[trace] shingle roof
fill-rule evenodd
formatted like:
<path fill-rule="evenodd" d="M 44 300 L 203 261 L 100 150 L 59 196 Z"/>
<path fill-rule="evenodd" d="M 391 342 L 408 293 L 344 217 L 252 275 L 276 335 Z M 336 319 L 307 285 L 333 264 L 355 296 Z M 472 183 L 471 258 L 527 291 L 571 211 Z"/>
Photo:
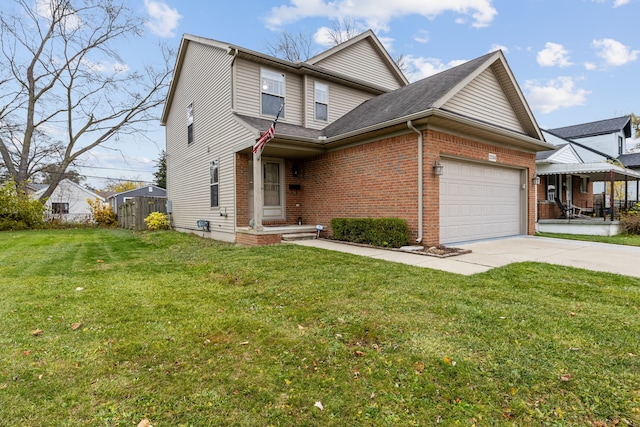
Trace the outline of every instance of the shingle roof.
<path fill-rule="evenodd" d="M 627 138 L 631 136 L 631 119 L 629 115 L 616 118 L 608 119 L 581 124 L 552 129 L 549 131 L 556 135 L 565 138 L 576 138 L 600 135 L 616 132 L 623 130 Z"/>
<path fill-rule="evenodd" d="M 496 53 L 493 52 L 447 70 L 387 93 L 378 96 L 363 103 L 325 128 L 326 137 L 330 137 L 347 133 L 402 117 L 428 110 L 437 101 L 484 63 L 491 56 Z"/>
<path fill-rule="evenodd" d="M 552 150 L 545 151 L 539 152 L 536 153 L 536 160 L 544 160 L 550 157 L 568 144 L 561 144 L 563 145 L 558 145 L 556 149 Z"/>
<path fill-rule="evenodd" d="M 287 136 L 316 139 L 319 137 L 324 135 L 322 130 L 318 130 L 302 127 L 304 126 L 293 125 L 279 121 L 276 126 L 276 136 L 278 137 Z M 238 114 L 236 114 L 237 117 L 254 128 L 265 132 L 270 126 L 273 120 L 259 118 Z"/>
<path fill-rule="evenodd" d="M 636 168 L 640 167 L 640 153 L 633 153 L 629 154 L 619 155 L 618 159 L 625 167 L 630 168 Z"/>

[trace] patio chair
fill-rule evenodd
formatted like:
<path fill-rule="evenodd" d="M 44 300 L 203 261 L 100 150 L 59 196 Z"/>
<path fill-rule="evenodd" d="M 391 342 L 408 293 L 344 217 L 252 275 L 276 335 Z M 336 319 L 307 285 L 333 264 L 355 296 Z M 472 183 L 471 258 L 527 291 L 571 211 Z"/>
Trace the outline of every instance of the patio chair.
<path fill-rule="evenodd" d="M 568 214 L 567 208 L 560 200 L 557 196 L 555 199 L 555 201 L 561 213 L 560 219 L 561 218 L 567 218 L 567 212 Z"/>

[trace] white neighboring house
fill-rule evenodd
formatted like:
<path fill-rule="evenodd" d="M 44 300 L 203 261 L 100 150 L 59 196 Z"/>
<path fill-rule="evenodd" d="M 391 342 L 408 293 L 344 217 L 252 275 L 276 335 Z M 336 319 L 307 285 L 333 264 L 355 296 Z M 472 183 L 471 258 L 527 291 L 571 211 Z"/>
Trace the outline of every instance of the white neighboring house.
<path fill-rule="evenodd" d="M 87 199 L 97 199 L 104 203 L 105 201 L 103 197 L 67 179 L 63 179 L 45 203 L 48 219 L 59 219 L 64 222 L 87 222 L 92 220 L 92 211 Z M 48 186 L 39 190 L 33 194 L 33 198 L 38 198 L 45 192 Z"/>

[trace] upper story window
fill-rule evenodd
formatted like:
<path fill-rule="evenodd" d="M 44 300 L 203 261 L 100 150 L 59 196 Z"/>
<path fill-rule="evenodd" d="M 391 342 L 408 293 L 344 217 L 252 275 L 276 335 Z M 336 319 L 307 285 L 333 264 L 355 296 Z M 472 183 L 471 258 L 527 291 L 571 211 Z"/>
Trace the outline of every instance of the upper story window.
<path fill-rule="evenodd" d="M 624 139 L 622 136 L 618 136 L 618 154 L 620 155 L 624 154 Z"/>
<path fill-rule="evenodd" d="M 193 141 L 193 104 L 189 104 L 187 107 L 187 128 L 188 140 L 188 144 L 191 144 Z"/>
<path fill-rule="evenodd" d="M 261 114 L 272 116 L 276 116 L 280 110 L 281 105 L 284 103 L 285 97 L 285 78 L 284 74 L 265 69 L 261 69 Z M 280 117 L 284 117 L 284 109 L 280 114 Z"/>
<path fill-rule="evenodd" d="M 328 121 L 328 85 L 323 83 L 315 82 L 315 120 Z"/>

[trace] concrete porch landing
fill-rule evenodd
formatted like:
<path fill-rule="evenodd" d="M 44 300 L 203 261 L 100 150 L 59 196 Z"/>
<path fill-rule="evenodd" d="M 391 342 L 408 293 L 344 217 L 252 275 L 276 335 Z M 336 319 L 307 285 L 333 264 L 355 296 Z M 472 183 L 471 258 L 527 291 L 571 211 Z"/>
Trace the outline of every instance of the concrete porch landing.
<path fill-rule="evenodd" d="M 536 231 L 540 232 L 570 234 L 593 235 L 600 236 L 612 236 L 618 234 L 619 221 L 604 220 L 603 218 L 575 218 L 571 219 L 551 219 L 539 220 L 536 224 Z"/>
<path fill-rule="evenodd" d="M 238 227 L 236 230 L 236 241 L 238 244 L 253 245 L 262 245 L 277 244 L 284 240 L 300 239 L 302 238 L 306 239 L 315 238 L 316 232 L 316 225 L 285 225 L 283 226 L 266 226 L 259 231 L 249 227 Z"/>

